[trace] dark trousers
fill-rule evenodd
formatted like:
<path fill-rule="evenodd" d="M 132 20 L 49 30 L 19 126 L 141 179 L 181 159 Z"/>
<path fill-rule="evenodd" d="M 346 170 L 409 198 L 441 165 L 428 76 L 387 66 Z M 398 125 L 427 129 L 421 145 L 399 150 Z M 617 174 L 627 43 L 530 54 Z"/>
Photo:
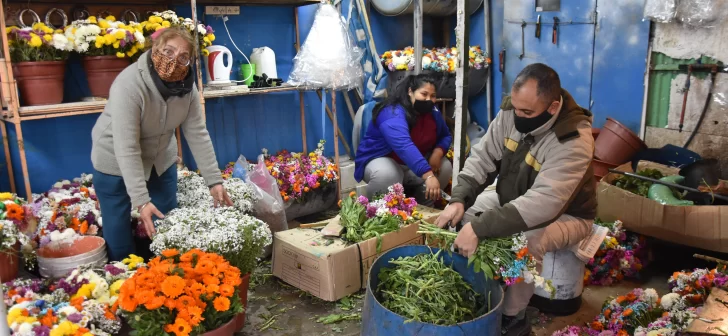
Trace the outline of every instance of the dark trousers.
<path fill-rule="evenodd" d="M 100 205 L 102 217 L 102 233 L 106 243 L 109 261 L 119 261 L 127 257 L 131 254 L 136 254 L 147 259 L 151 254 L 149 250 L 150 240 L 137 238 L 133 236 L 131 224 L 131 201 L 126 189 L 122 176 L 109 175 L 94 170 L 93 183 Z M 150 178 L 147 182 L 147 186 L 152 202 L 161 213 L 165 214 L 177 207 L 177 165 L 173 165 L 158 177 L 155 166 L 152 170 Z"/>

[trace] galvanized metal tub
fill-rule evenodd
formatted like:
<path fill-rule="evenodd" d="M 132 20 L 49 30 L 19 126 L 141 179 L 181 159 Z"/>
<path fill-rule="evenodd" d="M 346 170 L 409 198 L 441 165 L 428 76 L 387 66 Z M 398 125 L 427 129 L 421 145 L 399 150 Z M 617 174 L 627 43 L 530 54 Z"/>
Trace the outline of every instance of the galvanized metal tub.
<path fill-rule="evenodd" d="M 500 285 L 497 281 L 487 279 L 483 273 L 475 273 L 473 267 L 468 267 L 466 258 L 456 254 L 445 253 L 442 260 L 453 267 L 473 288 L 476 292 L 488 295 L 489 291 L 492 308 L 490 312 L 473 320 L 452 326 L 440 326 L 428 323 L 414 322 L 405 323 L 406 318 L 383 307 L 374 294 L 379 282 L 378 276 L 381 268 L 392 267 L 388 262 L 394 258 L 412 256 L 424 253 L 436 252 L 440 249 L 423 246 L 410 245 L 398 247 L 388 251 L 375 260 L 370 270 L 362 318 L 362 336 L 389 336 L 393 335 L 402 336 L 414 335 L 423 336 L 470 336 L 474 335 L 493 336 L 500 336 L 500 330 L 504 292 Z"/>
<path fill-rule="evenodd" d="M 108 261 L 105 242 L 104 238 L 93 236 L 84 236 L 72 242 L 53 245 L 44 246 L 37 251 L 39 272 L 42 277 L 49 278 L 59 278 L 67 275 L 78 266 L 92 264 L 98 267 L 103 267 Z"/>

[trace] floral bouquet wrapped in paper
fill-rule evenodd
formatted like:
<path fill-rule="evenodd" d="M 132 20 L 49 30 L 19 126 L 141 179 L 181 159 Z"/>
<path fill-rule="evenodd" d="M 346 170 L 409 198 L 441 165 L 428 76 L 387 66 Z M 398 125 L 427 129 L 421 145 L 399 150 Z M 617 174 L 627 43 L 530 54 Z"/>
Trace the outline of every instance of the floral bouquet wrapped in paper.
<path fill-rule="evenodd" d="M 221 255 L 232 265 L 236 267 L 244 274 L 252 272 L 257 260 L 264 253 L 264 247 L 272 243 L 272 234 L 267 224 L 253 217 L 227 207 L 217 208 L 179 208 L 168 213 L 164 219 L 157 221 L 157 233 L 154 237 L 150 248 L 154 253 L 159 254 L 168 249 L 178 249 L 182 251 L 196 249 Z"/>
<path fill-rule="evenodd" d="M 73 43 L 64 35 L 62 30 L 55 30 L 40 22 L 34 24 L 29 28 L 20 28 L 13 26 L 6 28 L 6 33 L 12 62 L 64 61 L 68 58 L 69 52 L 73 50 Z"/>
<path fill-rule="evenodd" d="M 116 55 L 118 58 L 133 57 L 139 54 L 145 47 L 146 39 L 143 33 L 143 27 L 138 24 L 133 22 L 128 24 L 118 21 L 112 15 L 105 18 L 97 18 L 92 16 L 87 19 L 75 21 L 65 28 L 65 36 L 73 43 L 75 51 L 86 56 L 107 56 Z"/>
<path fill-rule="evenodd" d="M 174 334 L 179 335 L 197 335 L 216 329 L 229 322 L 244 309 L 236 291 L 241 282 L 240 271 L 221 256 L 213 253 L 206 253 L 195 249 L 181 254 L 176 249 L 162 251 L 162 256 L 155 257 L 145 266 L 138 269 L 135 275 L 123 283 L 119 295 L 119 306 L 137 336 L 153 336 Z"/>
<path fill-rule="evenodd" d="M 421 219 L 421 215 L 416 212 L 417 203 L 414 198 L 407 198 L 404 193 L 404 188 L 400 183 L 389 187 L 388 193 L 371 201 L 364 196 L 356 197 L 356 192 L 351 192 L 348 197 L 340 201 L 340 217 L 341 225 L 347 230 L 343 237 L 349 241 L 356 243 L 376 237 L 381 240 L 381 235 L 398 230 L 402 226 L 407 225 Z M 382 241 L 378 240 L 378 250 Z"/>
<path fill-rule="evenodd" d="M 177 27 L 181 26 L 186 28 L 191 33 L 193 37 L 197 37 L 200 50 L 205 56 L 209 53 L 205 48 L 211 45 L 215 38 L 214 32 L 211 27 L 200 23 L 195 24 L 190 18 L 185 18 L 178 16 L 173 10 L 168 10 L 161 12 L 154 12 L 148 19 L 148 20 L 140 24 L 143 28 L 144 32 L 147 37 L 159 30 L 169 27 Z"/>
<path fill-rule="evenodd" d="M 324 145 L 325 141 L 321 140 L 318 145 L 316 150 L 308 154 L 300 153 L 292 153 L 284 150 L 273 156 L 267 156 L 267 149 L 263 151 L 266 158 L 265 163 L 270 173 L 278 182 L 279 190 L 284 201 L 294 200 L 299 201 L 303 201 L 307 193 L 323 189 L 329 186 L 334 186 L 339 177 L 336 165 L 328 158 L 324 156 Z"/>
<path fill-rule="evenodd" d="M 639 277 L 639 271 L 645 266 L 646 260 L 646 239 L 642 236 L 637 234 L 624 232 L 621 221 L 609 222 L 602 222 L 595 219 L 595 224 L 606 227 L 609 231 L 596 254 L 587 264 L 584 278 L 585 284 L 600 285 L 609 285 L 621 281 L 624 277 L 635 278 Z"/>
<path fill-rule="evenodd" d="M 81 235 L 100 236 L 102 223 L 94 189 L 92 185 L 92 175 L 84 175 L 71 181 L 65 180 L 57 183 L 47 192 L 41 195 L 34 195 L 33 201 L 29 206 L 29 212 L 37 220 L 38 225 L 35 238 L 39 242 L 40 246 L 44 246 L 51 242 L 70 241 Z"/>

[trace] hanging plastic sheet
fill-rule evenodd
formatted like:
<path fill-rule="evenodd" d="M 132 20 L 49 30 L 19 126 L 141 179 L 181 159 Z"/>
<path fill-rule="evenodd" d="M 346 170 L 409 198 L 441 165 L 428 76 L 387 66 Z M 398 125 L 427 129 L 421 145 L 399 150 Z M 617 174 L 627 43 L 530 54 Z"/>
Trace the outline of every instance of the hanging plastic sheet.
<path fill-rule="evenodd" d="M 328 4 L 321 4 L 316 12 L 314 22 L 307 38 L 294 60 L 294 65 L 288 81 L 289 84 L 310 89 L 321 89 L 348 90 L 355 89 L 361 85 L 364 74 L 360 61 L 363 55 L 363 51 L 353 43 L 353 39 L 350 36 L 345 22 L 335 7 Z"/>
<path fill-rule="evenodd" d="M 710 28 L 722 23 L 726 18 L 728 5 L 726 0 L 679 0 L 677 6 L 676 16 L 679 21 L 689 26 L 700 28 Z"/>
<path fill-rule="evenodd" d="M 676 13 L 676 0 L 646 0 L 644 10 L 644 19 L 650 20 L 655 22 L 664 23 L 672 22 L 674 20 Z"/>

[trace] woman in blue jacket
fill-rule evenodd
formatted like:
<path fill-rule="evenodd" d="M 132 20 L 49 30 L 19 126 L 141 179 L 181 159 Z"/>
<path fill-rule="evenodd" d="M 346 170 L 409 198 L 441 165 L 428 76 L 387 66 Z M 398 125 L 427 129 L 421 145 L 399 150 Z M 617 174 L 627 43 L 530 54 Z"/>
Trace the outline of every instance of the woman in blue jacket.
<path fill-rule="evenodd" d="M 401 182 L 409 192 L 413 192 L 418 203 L 430 206 L 441 197 L 441 189 L 449 183 L 452 175 L 452 164 L 444 157 L 452 141 L 452 136 L 440 112 L 434 105 L 436 94 L 435 81 L 429 75 L 410 75 L 398 86 L 397 90 L 374 108 L 372 120 L 357 150 L 355 161 L 355 180 L 368 182 L 367 193 L 369 198 L 378 193 L 386 193 L 389 186 Z"/>

